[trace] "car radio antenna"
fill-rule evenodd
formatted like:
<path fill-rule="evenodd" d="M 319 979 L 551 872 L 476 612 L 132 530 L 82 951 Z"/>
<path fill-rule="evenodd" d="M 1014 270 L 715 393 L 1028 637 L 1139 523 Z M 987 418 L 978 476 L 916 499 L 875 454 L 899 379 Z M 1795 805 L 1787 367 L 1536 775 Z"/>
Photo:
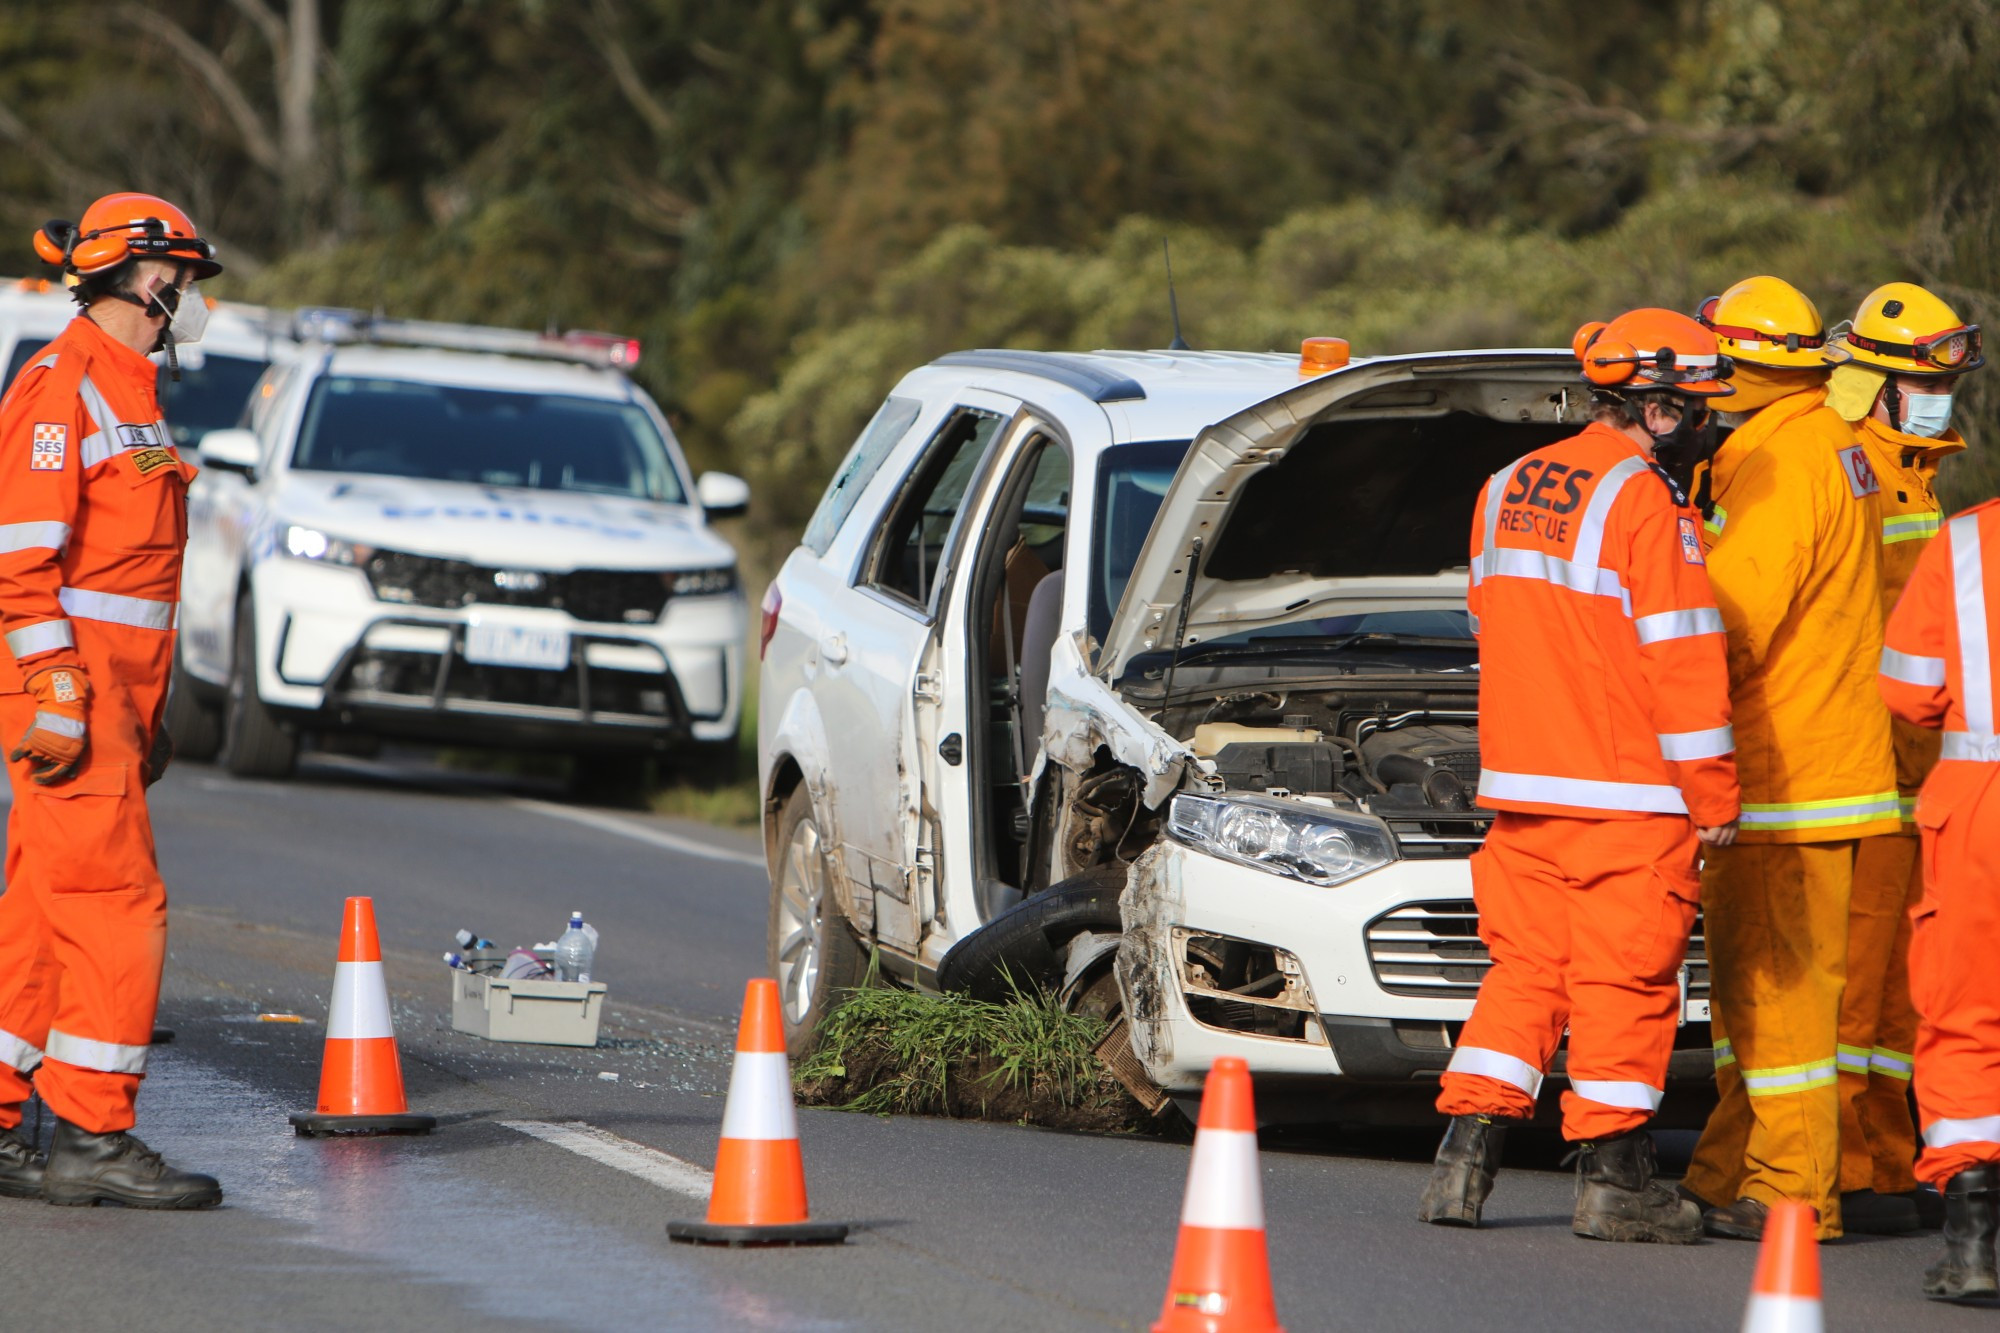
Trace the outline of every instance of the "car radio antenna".
<path fill-rule="evenodd" d="M 1171 263 L 1170 242 L 1163 237 L 1162 242 L 1173 331 L 1173 338 L 1169 345 L 1169 350 L 1191 350 L 1183 336 Z"/>
<path fill-rule="evenodd" d="M 1191 601 L 1204 543 L 1202 538 L 1196 537 L 1189 548 L 1187 574 L 1180 599 L 1177 626 L 1163 684 L 1161 715 L 1163 719 L 1171 703 L 1174 680 L 1179 660 L 1185 641 L 1191 609 Z"/>

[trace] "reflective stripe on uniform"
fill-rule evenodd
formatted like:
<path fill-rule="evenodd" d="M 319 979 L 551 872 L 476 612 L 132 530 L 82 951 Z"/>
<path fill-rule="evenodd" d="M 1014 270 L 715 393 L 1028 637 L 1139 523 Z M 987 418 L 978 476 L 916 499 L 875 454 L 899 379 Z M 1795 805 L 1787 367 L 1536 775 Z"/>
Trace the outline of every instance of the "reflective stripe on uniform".
<path fill-rule="evenodd" d="M 1726 1039 L 1714 1044 L 1713 1049 L 1713 1055 L 1714 1067 L 1718 1070 L 1729 1064 L 1735 1063 L 1736 1058 L 1733 1052 L 1733 1044 Z"/>
<path fill-rule="evenodd" d="M 49 712 L 37 711 L 34 720 L 34 728 L 73 739 L 82 739 L 86 733 L 85 725 L 81 720 Z"/>
<path fill-rule="evenodd" d="M 1932 1122 L 1924 1128 L 1923 1137 L 1926 1146 L 1934 1150 L 1965 1143 L 2000 1142 L 2000 1115 L 1969 1119 L 1942 1119 Z"/>
<path fill-rule="evenodd" d="M 72 530 L 69 524 L 51 520 L 0 524 L 0 554 L 43 548 L 59 552 L 66 548 Z"/>
<path fill-rule="evenodd" d="M 1468 619 L 1469 627 L 1475 635 L 1480 634 L 1480 624 L 1479 617 L 1475 614 L 1468 612 Z"/>
<path fill-rule="evenodd" d="M 1692 761 L 1718 757 L 1732 753 L 1736 749 L 1732 726 L 1725 725 L 1719 728 L 1679 733 L 1659 733 L 1657 737 L 1663 757 L 1672 761 Z"/>
<path fill-rule="evenodd" d="M 1704 520 L 1704 527 L 1711 533 L 1717 536 L 1722 535 L 1727 519 L 1726 510 L 1720 504 L 1711 504 L 1712 515 Z"/>
<path fill-rule="evenodd" d="M 1886 647 L 1882 651 L 1879 668 L 1880 674 L 1897 681 L 1914 686 L 1936 688 L 1946 683 L 1946 661 L 1942 658 L 1908 654 Z"/>
<path fill-rule="evenodd" d="M 1488 1049 L 1461 1045 L 1455 1049 L 1446 1072 L 1488 1077 L 1521 1089 L 1531 1098 L 1537 1097 L 1543 1078 L 1542 1072 L 1527 1062 L 1506 1053 Z"/>
<path fill-rule="evenodd" d="M 1993 734 L 1996 729 L 1986 610 L 1980 532 L 1976 513 L 1955 518 L 1950 524 L 1954 582 L 1961 661 L 1963 706 L 1967 732 Z"/>
<path fill-rule="evenodd" d="M 87 469 L 106 460 L 125 449 L 147 444 L 165 448 L 171 441 L 163 419 L 146 422 L 125 422 L 110 406 L 105 396 L 86 374 L 79 384 L 79 395 L 97 427 L 96 431 L 85 437 L 80 447 L 83 468 Z M 121 427 L 131 427 L 149 432 L 148 438 L 135 443 L 124 437 Z"/>
<path fill-rule="evenodd" d="M 149 1048 L 144 1045 L 126 1045 L 81 1037 L 51 1029 L 46 1052 L 48 1058 L 81 1068 L 114 1074 L 144 1074 Z"/>
<path fill-rule="evenodd" d="M 1566 559 L 1531 549 L 1497 547 L 1498 520 L 1506 483 L 1519 463 L 1496 475 L 1489 484 L 1485 521 L 1485 538 L 1481 558 L 1473 564 L 1472 578 L 1476 582 L 1489 575 L 1538 579 L 1584 594 L 1617 597 L 1630 614 L 1630 599 L 1615 571 L 1598 567 L 1608 514 L 1627 481 L 1650 467 L 1644 460 L 1631 456 L 1610 468 L 1594 491 L 1579 522 L 1571 557 Z"/>
<path fill-rule="evenodd" d="M 1909 1082 L 1913 1074 L 1913 1056 L 1909 1053 L 1899 1052 L 1877 1047 L 1870 1054 L 1869 1064 L 1871 1072 Z"/>
<path fill-rule="evenodd" d="M 2000 762 L 2000 735 L 1986 734 L 1975 734 L 1968 732 L 1945 732 L 1942 738 L 1941 758 L 1977 762 Z"/>
<path fill-rule="evenodd" d="M 1711 607 L 1705 607 L 1657 613 L 1636 618 L 1634 624 L 1640 643 L 1646 645 L 1671 640 L 1726 632 L 1719 610 Z"/>
<path fill-rule="evenodd" d="M 1899 813 L 1904 824 L 1913 823 L 1918 801 L 1916 796 L 1902 795 L 1899 799 Z"/>
<path fill-rule="evenodd" d="M 1892 791 L 1875 795 L 1793 803 L 1743 804 L 1740 817 L 1742 827 L 1773 830 L 1820 828 L 1900 817 L 1899 793 Z"/>
<path fill-rule="evenodd" d="M 1935 513 L 1914 513 L 1892 517 L 1885 520 L 1882 526 L 1882 540 L 1885 545 L 1908 541 L 1933 538 L 1941 531 L 1942 521 L 1941 516 Z"/>
<path fill-rule="evenodd" d="M 1571 1089 L 1579 1096 L 1601 1104 L 1628 1109 L 1657 1112 L 1665 1091 L 1637 1081 L 1605 1081 L 1581 1079 L 1571 1076 Z"/>
<path fill-rule="evenodd" d="M 1672 785 L 1590 780 L 1531 774 L 1519 774 L 1482 769 L 1478 787 L 1480 797 L 1594 809 L 1609 809 L 1656 813 L 1687 814 L 1686 803 L 1679 789 Z"/>
<path fill-rule="evenodd" d="M 1533 550 L 1520 548 L 1501 548 L 1485 551 L 1473 568 L 1474 579 L 1489 577 L 1513 577 L 1547 582 L 1574 592 L 1616 598 L 1624 605 L 1629 605 L 1629 596 L 1615 571 Z"/>
<path fill-rule="evenodd" d="M 0 1028 L 0 1061 L 23 1074 L 31 1072 L 43 1061 L 44 1051 L 13 1033 Z"/>
<path fill-rule="evenodd" d="M 174 628 L 178 603 L 157 601 L 107 592 L 65 587 L 59 590 L 59 602 L 72 617 L 153 630 L 166 630 Z"/>
<path fill-rule="evenodd" d="M 49 353 L 31 364 L 28 369 L 53 368 L 58 364 L 59 354 L 55 353 Z"/>
<path fill-rule="evenodd" d="M 1836 1061 L 1829 1059 L 1799 1065 L 1761 1069 L 1742 1068 L 1742 1075 L 1748 1095 L 1753 1097 L 1783 1095 L 1825 1087 L 1837 1082 Z"/>
<path fill-rule="evenodd" d="M 65 619 L 38 622 L 7 632 L 5 636 L 8 647 L 17 660 L 56 649 L 74 646 L 74 633 L 70 622 Z"/>
<path fill-rule="evenodd" d="M 1865 1075 L 1869 1072 L 1871 1049 L 1841 1044 L 1837 1048 L 1836 1062 L 1841 1072 Z"/>

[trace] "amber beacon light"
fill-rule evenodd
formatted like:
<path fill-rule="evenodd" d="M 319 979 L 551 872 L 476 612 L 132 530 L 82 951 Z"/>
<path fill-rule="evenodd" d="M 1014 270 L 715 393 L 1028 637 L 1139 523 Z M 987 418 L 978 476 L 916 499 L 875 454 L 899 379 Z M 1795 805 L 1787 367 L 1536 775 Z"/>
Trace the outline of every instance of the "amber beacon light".
<path fill-rule="evenodd" d="M 1348 340 L 1335 337 L 1312 337 L 1302 341 L 1299 371 L 1301 377 L 1317 376 L 1346 366 L 1350 360 L 1351 350 Z"/>

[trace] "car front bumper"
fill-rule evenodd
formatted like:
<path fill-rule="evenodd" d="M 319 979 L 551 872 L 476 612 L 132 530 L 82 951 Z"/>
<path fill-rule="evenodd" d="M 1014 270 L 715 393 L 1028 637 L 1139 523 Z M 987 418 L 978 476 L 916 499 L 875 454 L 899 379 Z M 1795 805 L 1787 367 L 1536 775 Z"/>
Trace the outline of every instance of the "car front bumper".
<path fill-rule="evenodd" d="M 748 614 L 740 594 L 672 599 L 656 624 L 586 624 L 550 608 L 476 605 L 458 611 L 378 602 L 359 570 L 276 558 L 256 566 L 252 576 L 260 696 L 273 709 L 381 734 L 445 743 L 510 744 L 556 748 L 648 749 L 683 741 L 720 741 L 735 737 L 741 706 L 742 653 Z M 558 668 L 478 663 L 466 659 L 466 630 L 474 622 L 568 634 L 568 663 Z"/>

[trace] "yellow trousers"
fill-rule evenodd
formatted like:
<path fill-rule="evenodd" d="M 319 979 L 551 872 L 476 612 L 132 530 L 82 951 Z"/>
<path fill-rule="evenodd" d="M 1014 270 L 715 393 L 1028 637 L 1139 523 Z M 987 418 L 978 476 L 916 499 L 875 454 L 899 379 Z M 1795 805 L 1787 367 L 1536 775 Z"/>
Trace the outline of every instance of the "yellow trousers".
<path fill-rule="evenodd" d="M 1841 1112 L 1841 1190 L 1901 1193 L 1915 1189 L 1916 1132 L 1909 1101 L 1917 1020 L 1909 983 L 1910 910 L 1923 896 L 1919 837 L 1913 833 L 1866 838 L 1858 843 L 1850 907 L 1846 989 L 1841 1008 L 1838 1053 Z"/>
<path fill-rule="evenodd" d="M 1703 901 L 1720 1101 L 1699 1141 L 1684 1183 L 1697 1195 L 1715 1206 L 1746 1197 L 1769 1205 L 1791 1199 L 1817 1207 L 1821 1239 L 1840 1237 L 1840 1104 L 1836 1072 L 1839 1017 L 1845 980 L 1849 905 L 1858 840 L 1800 844 L 1742 844 L 1710 851 L 1703 869 Z"/>

